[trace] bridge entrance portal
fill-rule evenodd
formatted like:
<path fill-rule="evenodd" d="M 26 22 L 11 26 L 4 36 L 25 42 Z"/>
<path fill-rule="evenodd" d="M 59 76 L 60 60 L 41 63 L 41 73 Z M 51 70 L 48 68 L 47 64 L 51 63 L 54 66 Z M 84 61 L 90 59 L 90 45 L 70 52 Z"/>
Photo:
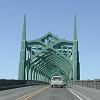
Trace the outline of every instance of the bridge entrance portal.
<path fill-rule="evenodd" d="M 20 53 L 19 71 L 19 80 L 30 80 L 43 81 L 48 82 L 51 78 L 52 76 L 57 75 L 61 75 L 65 81 L 74 80 L 79 80 L 80 78 L 80 70 L 79 57 L 78 44 L 77 35 L 76 22 L 76 18 L 75 16 L 74 27 L 74 39 L 73 41 L 69 41 L 64 39 L 60 39 L 59 37 L 54 35 L 53 33 L 49 32 L 42 37 L 38 39 L 30 41 L 26 41 L 26 19 L 24 15 L 23 33 L 22 34 L 21 50 Z"/>

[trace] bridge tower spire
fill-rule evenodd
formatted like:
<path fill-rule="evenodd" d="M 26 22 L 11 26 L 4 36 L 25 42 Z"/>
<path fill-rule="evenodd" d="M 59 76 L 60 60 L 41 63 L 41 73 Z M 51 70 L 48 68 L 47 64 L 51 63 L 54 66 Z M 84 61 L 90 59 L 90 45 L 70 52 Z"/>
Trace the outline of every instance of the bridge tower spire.
<path fill-rule="evenodd" d="M 73 36 L 74 34 L 73 47 L 73 80 L 79 80 L 80 78 L 80 70 L 79 57 L 78 44 L 77 36 L 77 32 L 76 19 L 76 14 L 74 17 L 74 32 Z"/>
<path fill-rule="evenodd" d="M 74 15 L 74 40 L 77 40 L 77 30 L 76 19 L 76 15 Z"/>
<path fill-rule="evenodd" d="M 19 69 L 19 78 L 18 76 L 19 80 L 25 80 L 25 68 L 26 54 L 26 15 L 24 15 L 24 19 L 23 28 L 22 36 L 21 47 L 20 56 Z"/>

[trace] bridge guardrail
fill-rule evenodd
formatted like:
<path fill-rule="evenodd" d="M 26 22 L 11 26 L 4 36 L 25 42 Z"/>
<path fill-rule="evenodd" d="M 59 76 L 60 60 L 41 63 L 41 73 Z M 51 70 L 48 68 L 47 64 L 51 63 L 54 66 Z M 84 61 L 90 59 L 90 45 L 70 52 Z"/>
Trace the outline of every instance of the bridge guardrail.
<path fill-rule="evenodd" d="M 78 85 L 91 88 L 100 89 L 100 78 L 99 80 L 97 79 L 93 80 L 78 80 L 74 81 L 74 85 Z"/>
<path fill-rule="evenodd" d="M 4 79 L 0 80 L 0 90 L 10 89 L 15 88 L 27 86 L 34 85 L 46 84 L 48 83 L 40 81 L 30 80 L 7 80 Z"/>

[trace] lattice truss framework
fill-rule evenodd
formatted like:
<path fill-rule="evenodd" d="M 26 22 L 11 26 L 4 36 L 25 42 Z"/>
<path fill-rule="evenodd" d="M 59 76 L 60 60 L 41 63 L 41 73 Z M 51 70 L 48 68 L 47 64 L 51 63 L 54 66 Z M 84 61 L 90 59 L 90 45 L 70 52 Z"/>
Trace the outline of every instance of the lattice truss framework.
<path fill-rule="evenodd" d="M 41 38 L 36 40 L 30 41 L 27 42 L 27 50 L 26 65 L 25 69 L 27 69 L 28 70 L 28 74 L 26 71 L 27 77 L 27 78 L 34 79 L 33 77 L 28 77 L 29 73 L 29 69 L 30 71 L 31 70 L 33 74 L 34 71 L 34 75 L 31 76 L 35 76 L 35 73 L 42 74 L 42 75 L 47 77 L 49 79 L 54 75 L 61 75 L 65 78 L 63 79 L 68 79 L 70 75 L 70 79 L 71 78 L 72 68 L 72 60 L 71 62 L 72 58 L 72 47 L 73 43 L 69 41 L 59 39 L 59 38 L 55 36 L 51 33 L 47 33 L 44 37 Z M 31 66 L 28 66 L 29 65 Z"/>
<path fill-rule="evenodd" d="M 23 31 L 22 36 L 22 40 L 20 56 L 19 71 L 19 79 L 22 80 L 30 80 L 43 81 L 48 82 L 51 78 L 51 77 L 55 75 L 59 75 L 63 76 L 64 81 L 73 80 L 75 80 L 80 79 L 80 75 L 79 60 L 78 43 L 77 39 L 76 38 L 77 33 L 76 28 L 76 20 L 75 18 L 74 37 L 74 41 L 68 41 L 64 39 L 61 39 L 57 36 L 56 36 L 50 32 L 47 33 L 47 34 L 40 38 L 35 40 L 30 41 L 26 41 L 26 18 L 24 17 Z"/>

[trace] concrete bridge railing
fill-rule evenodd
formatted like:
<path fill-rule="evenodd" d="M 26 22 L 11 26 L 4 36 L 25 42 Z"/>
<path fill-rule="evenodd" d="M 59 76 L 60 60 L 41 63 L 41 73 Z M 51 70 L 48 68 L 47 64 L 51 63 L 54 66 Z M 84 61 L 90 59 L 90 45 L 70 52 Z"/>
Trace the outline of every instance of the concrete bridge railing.
<path fill-rule="evenodd" d="M 48 84 L 42 81 L 28 80 L 7 80 L 3 79 L 1 80 L 0 81 L 0 90 L 2 90 L 14 88 L 22 87 L 32 85 L 37 85 L 46 84 Z"/>
<path fill-rule="evenodd" d="M 100 80 L 76 80 L 78 81 L 74 81 L 74 85 L 78 85 L 91 88 L 100 89 Z"/>

